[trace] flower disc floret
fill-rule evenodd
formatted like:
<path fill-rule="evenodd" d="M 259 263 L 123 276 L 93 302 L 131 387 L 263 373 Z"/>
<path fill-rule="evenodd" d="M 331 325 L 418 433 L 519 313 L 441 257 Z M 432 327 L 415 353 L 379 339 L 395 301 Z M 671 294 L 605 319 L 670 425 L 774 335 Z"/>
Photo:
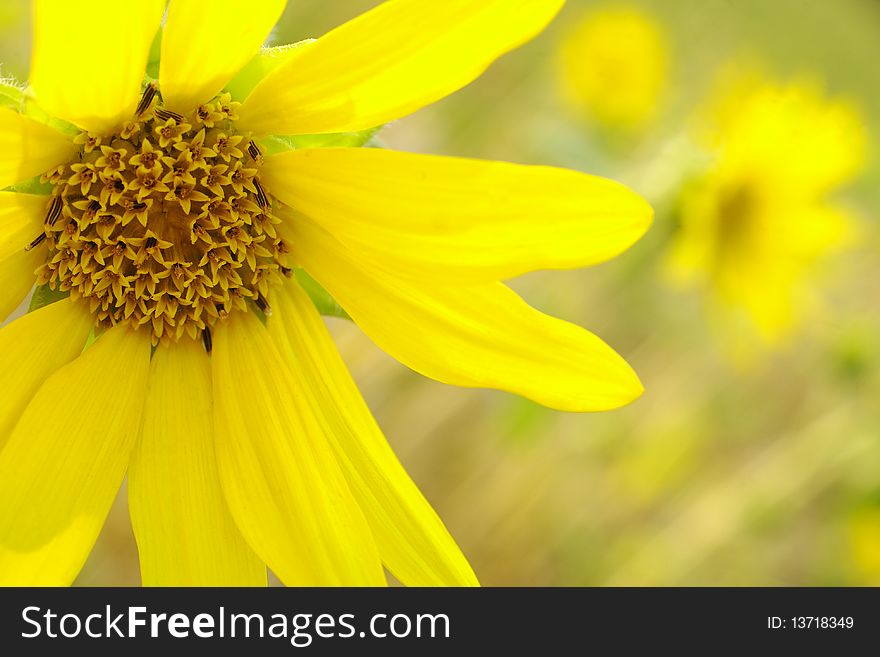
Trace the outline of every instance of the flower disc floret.
<path fill-rule="evenodd" d="M 202 335 L 210 345 L 210 326 L 235 309 L 245 310 L 249 301 L 267 313 L 270 286 L 280 274 L 291 274 L 287 260 L 289 251 L 272 226 L 280 221 L 272 214 L 272 201 L 258 181 L 262 157 L 257 144 L 236 130 L 237 104 L 225 93 L 183 116 L 164 108 L 154 86 L 148 86 L 135 115 L 118 133 L 107 137 L 82 133 L 75 141 L 80 147 L 76 158 L 50 172 L 43 178 L 53 185 L 43 232 L 31 246 L 45 241 L 50 254 L 38 272 L 39 282 L 87 301 L 100 326 L 107 327 L 122 323 L 150 327 L 154 342 Z"/>

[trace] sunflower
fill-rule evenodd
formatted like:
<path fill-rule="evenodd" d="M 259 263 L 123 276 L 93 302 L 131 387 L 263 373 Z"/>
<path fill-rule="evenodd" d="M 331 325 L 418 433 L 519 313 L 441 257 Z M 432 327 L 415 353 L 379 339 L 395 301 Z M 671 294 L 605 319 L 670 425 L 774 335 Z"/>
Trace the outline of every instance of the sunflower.
<path fill-rule="evenodd" d="M 777 81 L 759 70 L 742 72 L 755 64 L 739 62 L 722 73 L 719 89 L 700 111 L 696 138 L 709 155 L 709 166 L 686 185 L 680 197 L 680 225 L 667 262 L 673 282 L 703 289 L 723 324 L 733 326 L 746 356 L 758 346 L 778 344 L 809 318 L 818 301 L 813 294 L 816 274 L 822 262 L 846 246 L 856 225 L 854 214 L 834 198 L 839 188 L 856 176 L 864 164 L 866 140 L 864 121 L 857 107 L 847 99 L 829 97 L 816 80 Z"/>
<path fill-rule="evenodd" d="M 557 14 L 562 0 L 391 0 L 318 39 L 291 47 L 260 49 L 285 6 L 281 0 L 171 0 L 118 1 L 36 1 L 30 84 L 17 108 L 0 107 L 0 186 L 19 185 L 0 194 L 0 308 L 6 317 L 35 283 L 54 300 L 0 329 L 0 377 L 0 583 L 69 585 L 83 565 L 127 471 L 130 512 L 145 585 L 265 585 L 267 566 L 288 585 L 383 585 L 384 567 L 407 585 L 472 585 L 478 582 L 459 548 L 397 460 L 361 397 L 301 281 L 317 280 L 380 347 L 417 372 L 454 385 L 501 388 L 570 412 L 620 407 L 640 394 L 641 385 L 629 365 L 592 333 L 532 309 L 500 281 L 534 269 L 584 266 L 610 258 L 638 239 L 650 222 L 651 210 L 640 198 L 613 182 L 566 170 L 400 153 L 373 148 L 319 147 L 406 115 L 468 84 L 499 56 L 536 35 Z M 158 63 L 149 55 L 161 23 Z"/>

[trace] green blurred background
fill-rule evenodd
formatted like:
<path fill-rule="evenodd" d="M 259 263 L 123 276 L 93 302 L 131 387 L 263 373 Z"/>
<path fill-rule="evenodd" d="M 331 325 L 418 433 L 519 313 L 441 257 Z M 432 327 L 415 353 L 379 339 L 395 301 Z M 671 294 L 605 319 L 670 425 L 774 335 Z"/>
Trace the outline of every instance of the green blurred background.
<path fill-rule="evenodd" d="M 380 136 L 387 147 L 412 151 L 565 166 L 621 180 L 649 198 L 658 210 L 654 228 L 633 249 L 607 264 L 580 271 L 534 273 L 512 283 L 536 307 L 592 329 L 624 355 L 642 377 L 647 393 L 631 406 L 608 414 L 580 415 L 555 412 L 505 393 L 451 388 L 413 374 L 377 349 L 350 322 L 329 320 L 341 350 L 400 459 L 440 513 L 485 585 L 880 585 L 880 359 L 880 265 L 877 258 L 876 210 L 880 204 L 880 157 L 875 159 L 880 83 L 880 2 L 865 0 L 700 0 L 662 0 L 625 3 L 645 13 L 664 40 L 669 69 L 652 119 L 635 131 L 617 131 L 570 105 L 560 87 L 558 47 L 590 7 L 620 5 L 571 0 L 556 21 L 536 40 L 499 61 L 477 82 L 448 99 L 387 127 Z M 671 287 L 664 281 L 662 259 L 676 228 L 675 199 L 682 172 L 700 161 L 683 142 L 693 110 L 711 92 L 719 71 L 745 54 L 783 80 L 806 74 L 823 81 L 827 94 L 855 100 L 868 120 L 868 163 L 863 173 L 835 195 L 862 219 L 858 238 L 845 255 L 825 264 L 815 284 L 826 302 L 821 314 L 778 344 L 759 346 L 747 367 L 730 358 L 697 293 Z M 78 582 L 85 585 L 131 585 L 139 583 L 136 554 L 123 491 Z M 318 35 L 377 3 L 371 0 L 292 0 L 271 42 L 284 43 Z M 2 74 L 27 79 L 30 21 L 28 1 L 0 2 Z"/>

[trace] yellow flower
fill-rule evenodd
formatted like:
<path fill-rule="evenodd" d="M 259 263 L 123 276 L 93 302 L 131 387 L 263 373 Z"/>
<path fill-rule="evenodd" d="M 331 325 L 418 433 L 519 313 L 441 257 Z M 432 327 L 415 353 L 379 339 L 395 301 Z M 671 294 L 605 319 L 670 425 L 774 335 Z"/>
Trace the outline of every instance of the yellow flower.
<path fill-rule="evenodd" d="M 685 285 L 700 285 L 729 312 L 724 313 L 732 323 L 741 315 L 763 341 L 772 343 L 786 336 L 796 324 L 808 317 L 810 279 L 819 260 L 844 246 L 853 218 L 828 197 L 843 183 L 853 178 L 862 165 L 866 140 L 861 119 L 855 108 L 847 101 L 826 98 L 818 86 L 804 81 L 780 86 L 757 75 L 740 76 L 727 84 L 719 98 L 713 99 L 699 136 L 713 158 L 708 169 L 683 190 L 680 207 L 680 227 L 674 242 L 669 263 L 673 279 Z"/>
<path fill-rule="evenodd" d="M 626 131 L 638 129 L 655 117 L 668 77 L 668 49 L 662 28 L 653 18 L 637 8 L 624 5 L 613 5 L 589 11 L 563 41 L 558 51 L 558 67 L 564 95 L 576 110 L 609 127 Z"/>
<path fill-rule="evenodd" d="M 397 119 L 470 83 L 497 57 L 537 34 L 556 15 L 562 0 L 393 0 L 305 45 L 257 52 L 285 5 L 279 0 L 171 1 L 162 35 L 158 80 L 143 83 L 150 48 L 166 7 L 164 0 L 58 2 L 37 0 L 30 92 L 25 114 L 0 108 L 0 187 L 41 174 L 51 187 L 49 197 L 0 191 L 0 311 L 5 318 L 38 279 L 71 294 L 0 329 L 0 446 L 0 583 L 68 584 L 77 576 L 127 470 L 131 516 L 145 584 L 265 584 L 267 564 L 286 584 L 381 585 L 384 567 L 407 585 L 476 585 L 474 573 L 437 516 L 402 469 L 352 381 L 318 313 L 296 279 L 303 269 L 328 290 L 376 343 L 414 370 L 450 384 L 508 390 L 565 410 L 586 411 L 617 407 L 640 395 L 641 385 L 629 366 L 593 333 L 535 311 L 500 281 L 532 269 L 578 267 L 602 261 L 624 250 L 646 230 L 652 213 L 644 201 L 614 182 L 564 170 L 351 148 L 278 148 L 291 140 L 270 137 L 359 131 Z M 77 127 L 72 137 L 30 117 L 35 107 Z M 98 338 L 83 350 L 93 328 Z"/>
<path fill-rule="evenodd" d="M 876 506 L 867 506 L 855 512 L 850 518 L 848 524 L 848 535 L 850 547 L 851 560 L 860 578 L 859 585 L 875 586 L 880 584 L 880 509 Z"/>

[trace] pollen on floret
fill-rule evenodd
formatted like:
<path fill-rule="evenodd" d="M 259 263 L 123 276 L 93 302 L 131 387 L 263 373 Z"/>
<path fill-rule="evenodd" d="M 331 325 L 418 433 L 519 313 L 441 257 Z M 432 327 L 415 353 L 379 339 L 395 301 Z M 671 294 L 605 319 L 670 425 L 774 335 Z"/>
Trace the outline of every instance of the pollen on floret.
<path fill-rule="evenodd" d="M 183 115 L 163 108 L 157 84 L 148 84 L 133 115 L 116 134 L 108 136 L 82 133 L 74 140 L 80 149 L 75 159 L 46 173 L 42 178 L 53 185 L 42 233 L 25 248 L 30 250 L 46 244 L 47 260 L 37 271 L 38 281 L 86 302 L 101 328 L 125 323 L 134 328 L 146 326 L 155 343 L 187 337 L 202 340 L 206 351 L 212 350 L 211 327 L 234 310 L 247 310 L 249 303 L 270 315 L 269 290 L 282 276 L 290 276 L 289 248 L 276 233 L 271 200 L 258 180 L 263 156 L 256 142 L 236 130 L 237 104 L 225 93 Z"/>

